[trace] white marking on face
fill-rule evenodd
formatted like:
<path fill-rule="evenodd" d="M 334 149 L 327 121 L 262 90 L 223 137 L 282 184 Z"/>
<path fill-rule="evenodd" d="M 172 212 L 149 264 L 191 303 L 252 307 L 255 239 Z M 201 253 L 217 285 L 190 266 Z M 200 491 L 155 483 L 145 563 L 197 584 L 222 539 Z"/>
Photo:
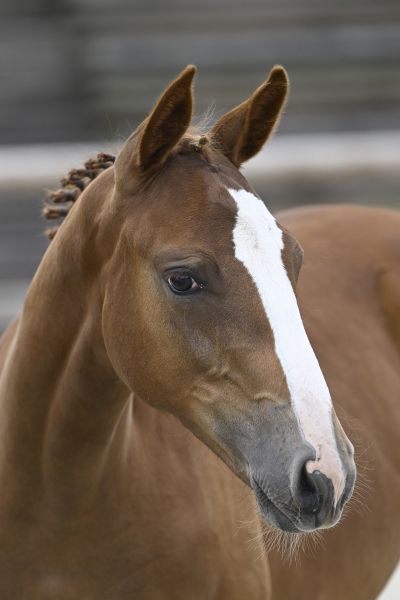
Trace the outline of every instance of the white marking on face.
<path fill-rule="evenodd" d="M 282 231 L 262 201 L 253 194 L 243 189 L 239 190 L 228 189 L 237 206 L 236 223 L 233 232 L 233 239 L 236 258 L 245 266 L 256 286 L 274 337 L 276 353 L 285 375 L 295 416 L 304 438 L 316 451 L 316 459 L 307 463 L 306 467 L 309 473 L 318 470 L 332 480 L 335 492 L 335 504 L 339 500 L 344 490 L 345 480 L 342 464 L 338 451 L 333 426 L 331 397 L 316 357 L 305 331 L 294 292 L 283 262 L 282 255 L 284 244 Z"/>

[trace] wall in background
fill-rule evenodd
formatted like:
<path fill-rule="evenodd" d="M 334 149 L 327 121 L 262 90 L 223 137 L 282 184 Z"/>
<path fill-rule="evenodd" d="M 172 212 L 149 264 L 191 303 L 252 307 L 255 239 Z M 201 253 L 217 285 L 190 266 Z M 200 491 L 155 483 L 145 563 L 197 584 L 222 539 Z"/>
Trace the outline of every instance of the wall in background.
<path fill-rule="evenodd" d="M 400 3 L 396 0 L 258 0 L 203 0 L 199 2 L 184 0 L 61 0 L 2 0 L 0 9 L 0 143 L 16 143 L 82 140 L 101 140 L 127 134 L 143 117 L 165 84 L 187 63 L 196 63 L 200 70 L 197 84 L 197 109 L 199 113 L 215 105 L 218 113 L 240 101 L 265 78 L 267 71 L 276 62 L 288 68 L 292 83 L 292 90 L 288 113 L 280 128 L 283 133 L 383 129 L 399 128 L 400 118 Z"/>

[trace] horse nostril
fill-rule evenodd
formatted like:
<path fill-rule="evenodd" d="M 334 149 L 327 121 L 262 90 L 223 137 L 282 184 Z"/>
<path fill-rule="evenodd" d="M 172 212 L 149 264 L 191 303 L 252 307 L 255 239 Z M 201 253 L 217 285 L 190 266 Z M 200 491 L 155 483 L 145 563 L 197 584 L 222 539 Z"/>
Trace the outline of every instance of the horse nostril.
<path fill-rule="evenodd" d="M 311 473 L 306 469 L 307 460 L 299 469 L 297 477 L 292 483 L 292 491 L 293 499 L 297 506 L 302 517 L 313 517 L 319 522 L 323 522 L 331 511 L 334 499 L 334 491 L 332 482 L 322 473 L 318 469 Z"/>
<path fill-rule="evenodd" d="M 301 469 L 295 490 L 293 496 L 302 513 L 309 514 L 315 514 L 319 511 L 321 503 L 321 499 L 318 486 L 316 484 L 312 475 L 308 473 L 305 464 Z"/>
<path fill-rule="evenodd" d="M 321 511 L 323 506 L 325 506 L 325 511 L 323 512 L 328 512 L 331 508 L 333 504 L 334 500 L 334 490 L 332 482 L 322 473 L 318 470 L 316 470 L 311 473 L 312 474 L 308 473 L 308 478 L 312 481 L 315 488 L 318 499 L 318 508 L 315 512 Z"/>

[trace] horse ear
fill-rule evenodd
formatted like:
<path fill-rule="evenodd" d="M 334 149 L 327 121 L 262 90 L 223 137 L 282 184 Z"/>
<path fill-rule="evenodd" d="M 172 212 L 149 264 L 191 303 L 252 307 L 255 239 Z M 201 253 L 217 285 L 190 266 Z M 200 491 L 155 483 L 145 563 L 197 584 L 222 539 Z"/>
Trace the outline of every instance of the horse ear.
<path fill-rule="evenodd" d="M 277 125 L 287 97 L 289 84 L 287 73 L 283 67 L 275 66 L 271 71 L 267 80 L 253 93 L 251 97 L 221 117 L 213 127 L 210 134 L 220 148 L 235 165 L 239 166 L 260 151 L 262 147 Z"/>
<path fill-rule="evenodd" d="M 195 66 L 190 65 L 185 68 L 163 93 L 144 124 L 144 128 L 138 146 L 138 166 L 145 169 L 155 164 L 159 164 L 181 138 L 191 123 L 193 101 L 192 92 L 192 81 L 196 71 Z"/>
<path fill-rule="evenodd" d="M 155 167 L 163 162 L 171 149 L 178 143 L 190 124 L 192 113 L 193 98 L 192 91 L 192 81 L 196 71 L 196 66 L 188 65 L 164 91 L 150 114 L 128 139 L 118 155 L 115 165 L 117 178 L 125 183 L 130 179 L 129 174 L 137 170 L 145 171 L 151 167 Z"/>

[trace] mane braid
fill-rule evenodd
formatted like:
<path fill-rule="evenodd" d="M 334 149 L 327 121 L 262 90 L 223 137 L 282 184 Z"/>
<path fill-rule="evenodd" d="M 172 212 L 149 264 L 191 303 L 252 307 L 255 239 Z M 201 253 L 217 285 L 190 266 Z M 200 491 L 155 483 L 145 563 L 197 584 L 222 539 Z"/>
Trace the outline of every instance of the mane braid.
<path fill-rule="evenodd" d="M 49 220 L 63 220 L 68 214 L 71 208 L 86 187 L 101 173 L 113 165 L 115 161 L 115 156 L 100 152 L 97 156 L 86 161 L 83 168 L 70 170 L 67 176 L 63 177 L 60 182 L 62 187 L 55 191 L 49 191 L 43 209 L 43 216 Z M 61 223 L 58 223 L 58 225 L 47 229 L 46 234 L 51 241 L 56 234 Z"/>

